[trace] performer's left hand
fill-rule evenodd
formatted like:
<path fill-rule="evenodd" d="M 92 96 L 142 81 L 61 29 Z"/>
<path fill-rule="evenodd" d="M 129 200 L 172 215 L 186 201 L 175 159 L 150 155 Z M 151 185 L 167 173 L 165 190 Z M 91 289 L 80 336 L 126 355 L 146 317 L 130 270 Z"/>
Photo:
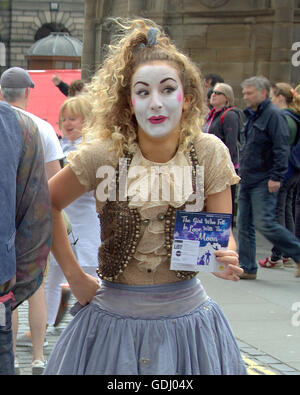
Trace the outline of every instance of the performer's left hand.
<path fill-rule="evenodd" d="M 239 262 L 239 257 L 236 251 L 232 250 L 216 250 L 215 254 L 217 258 L 217 262 L 224 264 L 224 271 L 220 272 L 214 272 L 213 274 L 216 276 L 227 280 L 236 281 L 240 280 L 240 275 L 243 273 L 243 269 L 238 266 Z"/>

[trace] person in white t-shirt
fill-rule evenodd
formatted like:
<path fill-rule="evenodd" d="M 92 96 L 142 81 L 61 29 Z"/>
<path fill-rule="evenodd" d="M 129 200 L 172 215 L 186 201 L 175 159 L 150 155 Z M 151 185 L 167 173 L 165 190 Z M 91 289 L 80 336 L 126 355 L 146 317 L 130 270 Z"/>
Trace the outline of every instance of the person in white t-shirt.
<path fill-rule="evenodd" d="M 40 134 L 42 142 L 44 153 L 45 163 L 50 164 L 46 166 L 47 176 L 48 174 L 48 179 L 52 177 L 56 172 L 60 170 L 61 166 L 57 161 L 62 160 L 64 156 L 59 139 L 58 138 L 54 129 L 50 123 L 44 120 L 33 114 L 23 110 L 19 108 L 19 110 L 26 114 L 35 122 L 38 127 Z"/>
<path fill-rule="evenodd" d="M 98 247 L 100 243 L 100 222 L 96 210 L 96 201 L 93 192 L 86 192 L 63 210 L 67 214 L 72 226 L 73 240 L 71 236 L 71 242 L 74 244 L 73 249 L 81 266 L 85 272 L 93 276 L 99 280 L 96 270 L 98 266 Z M 59 114 L 59 124 L 64 136 L 61 141 L 63 150 L 65 156 L 64 163 L 66 166 L 68 153 L 76 150 L 81 141 L 81 134 L 84 124 L 91 112 L 91 106 L 89 98 L 86 94 L 81 94 L 66 100 L 61 106 Z M 62 271 L 52 254 L 50 254 L 49 271 L 45 282 L 45 286 L 47 309 L 47 323 L 49 326 L 49 331 L 53 331 L 52 326 L 57 326 L 57 320 L 61 295 L 60 283 L 66 281 Z"/>
<path fill-rule="evenodd" d="M 45 166 L 48 179 L 57 173 L 61 168 L 59 160 L 61 160 L 64 156 L 59 140 L 51 124 L 26 110 L 30 92 L 30 88 L 34 88 L 34 84 L 26 70 L 18 67 L 12 67 L 3 73 L 0 81 L 2 98 L 14 108 L 24 113 L 32 119 L 38 127 L 40 133 L 44 154 Z M 30 331 L 22 336 L 24 342 L 28 345 L 33 346 L 33 351 L 32 374 L 41 374 L 45 367 L 45 361 L 43 351 L 43 347 L 45 338 L 47 314 L 44 285 L 43 283 L 36 292 L 28 299 L 29 309 L 29 321 Z M 18 329 L 18 314 L 16 309 L 13 313 L 14 351 L 16 355 L 16 341 Z M 19 368 L 17 360 L 15 366 L 17 373 Z"/>

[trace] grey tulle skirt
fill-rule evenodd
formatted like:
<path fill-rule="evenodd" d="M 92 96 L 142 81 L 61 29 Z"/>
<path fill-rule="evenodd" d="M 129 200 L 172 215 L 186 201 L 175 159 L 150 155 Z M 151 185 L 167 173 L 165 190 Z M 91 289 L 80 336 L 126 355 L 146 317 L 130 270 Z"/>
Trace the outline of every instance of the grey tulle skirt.
<path fill-rule="evenodd" d="M 51 354 L 44 374 L 77 375 L 176 375 L 238 375 L 247 373 L 234 337 L 227 321 L 217 304 L 207 296 L 199 280 L 194 278 L 190 280 L 175 283 L 150 286 L 133 286 L 103 281 L 100 289 L 91 303 L 80 310 L 63 332 Z"/>

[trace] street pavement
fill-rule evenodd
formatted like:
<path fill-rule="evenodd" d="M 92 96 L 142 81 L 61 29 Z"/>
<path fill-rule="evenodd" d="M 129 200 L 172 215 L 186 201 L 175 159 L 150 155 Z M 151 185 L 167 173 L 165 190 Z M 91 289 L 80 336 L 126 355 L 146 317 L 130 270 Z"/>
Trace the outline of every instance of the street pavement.
<path fill-rule="evenodd" d="M 199 276 L 209 296 L 219 304 L 227 317 L 235 335 L 243 357 L 250 375 L 300 375 L 300 278 L 294 278 L 295 268 L 273 269 L 259 268 L 257 280 L 241 280 L 237 283 L 222 280 L 208 273 L 204 273 Z M 21 375 L 31 375 L 32 349 L 27 347 L 17 347 L 17 355 L 20 365 Z M 43 349 L 47 360 L 59 336 L 72 318 L 68 312 L 62 322 L 51 335 L 47 333 L 46 339 L 49 345 Z M 265 258 L 270 252 L 271 244 L 258 234 L 257 239 L 257 259 Z M 19 335 L 28 330 L 27 301 L 19 307 Z M 69 303 L 75 302 L 73 296 Z"/>
<path fill-rule="evenodd" d="M 238 341 L 242 354 L 247 360 L 251 374 L 259 373 L 266 374 L 300 374 L 300 278 L 294 277 L 295 268 L 269 269 L 259 267 L 256 280 L 241 280 L 235 283 L 221 280 L 209 274 L 201 275 L 201 279 L 208 294 L 212 298 L 220 305 L 228 320 Z M 257 234 L 257 260 L 270 255 L 271 244 L 259 234 Z"/>

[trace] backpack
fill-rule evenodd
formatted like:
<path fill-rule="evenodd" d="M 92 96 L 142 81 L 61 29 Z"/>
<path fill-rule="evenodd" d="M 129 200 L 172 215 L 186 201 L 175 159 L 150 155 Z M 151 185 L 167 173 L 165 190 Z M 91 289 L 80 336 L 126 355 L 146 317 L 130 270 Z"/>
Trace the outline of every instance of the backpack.
<path fill-rule="evenodd" d="M 289 160 L 292 165 L 298 170 L 300 170 L 300 117 L 287 110 L 283 110 L 284 114 L 289 116 L 296 122 L 297 126 L 297 131 L 295 140 L 291 149 Z"/>
<path fill-rule="evenodd" d="M 283 114 L 286 115 L 287 115 L 293 119 L 296 122 L 297 126 L 297 131 L 294 143 L 293 142 L 293 146 L 295 146 L 299 140 L 300 134 L 300 116 L 298 116 L 295 114 L 287 110 L 283 110 Z"/>
<path fill-rule="evenodd" d="M 246 117 L 244 113 L 240 108 L 234 107 L 230 107 L 226 109 L 221 116 L 221 124 L 223 127 L 225 117 L 226 115 L 229 111 L 233 111 L 238 115 L 239 123 L 239 130 L 237 142 L 237 149 L 238 155 L 239 155 L 241 144 L 242 146 L 242 140 L 241 136 L 242 130 L 243 130 L 246 123 Z"/>
<path fill-rule="evenodd" d="M 221 116 L 221 125 L 223 125 L 226 114 L 230 111 L 234 111 L 238 116 L 240 126 L 239 131 L 238 140 L 240 143 L 241 138 L 240 134 L 245 125 L 246 121 L 246 117 L 244 113 L 240 108 L 234 107 L 230 107 L 226 109 Z"/>

